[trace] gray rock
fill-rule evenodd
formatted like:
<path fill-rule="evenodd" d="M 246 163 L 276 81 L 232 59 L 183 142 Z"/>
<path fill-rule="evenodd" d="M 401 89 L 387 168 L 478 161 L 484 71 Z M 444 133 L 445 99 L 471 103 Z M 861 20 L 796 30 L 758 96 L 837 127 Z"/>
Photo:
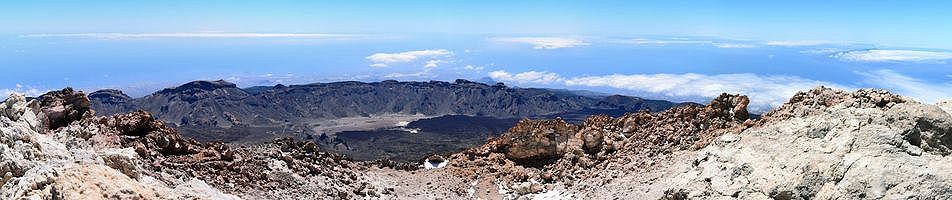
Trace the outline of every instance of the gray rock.
<path fill-rule="evenodd" d="M 767 197 L 777 199 L 952 199 L 952 161 L 948 157 L 952 143 L 952 116 L 937 106 L 908 101 L 903 102 L 897 101 L 888 94 L 877 91 L 862 90 L 855 93 L 824 91 L 814 92 L 821 94 L 839 94 L 822 96 L 843 103 L 833 103 L 821 106 L 802 107 L 810 111 L 788 110 L 796 115 L 749 129 L 737 135 L 728 134 L 720 137 L 715 143 L 699 151 L 689 170 L 665 180 L 677 184 L 663 189 L 674 191 L 681 191 L 690 199 L 736 198 L 745 199 Z M 795 100 L 824 102 L 828 100 Z"/>
<path fill-rule="evenodd" d="M 0 199 L 94 199 L 107 197 L 121 199 L 191 199 L 195 198 L 214 199 L 234 199 L 238 197 L 225 194 L 197 180 L 173 186 L 152 179 L 136 180 L 141 177 L 136 168 L 138 155 L 131 149 L 100 148 L 82 136 L 106 134 L 97 129 L 89 127 L 81 127 L 80 123 L 71 123 L 81 117 L 90 117 L 91 110 L 83 110 L 85 96 L 65 90 L 45 95 L 48 106 L 32 110 L 28 105 L 38 105 L 34 102 L 27 102 L 24 97 L 15 94 L 0 104 L 0 176 Z M 43 126 L 41 120 L 51 120 L 47 125 L 63 126 L 57 129 L 40 131 Z M 57 99 L 72 99 L 62 103 Z M 168 176 L 159 172 L 154 174 Z M 49 111 L 57 114 L 44 113 Z M 97 161 L 97 157 L 103 160 Z"/>
<path fill-rule="evenodd" d="M 139 173 L 136 167 L 138 161 L 139 163 L 137 153 L 131 148 L 118 149 L 110 148 L 106 149 L 100 150 L 99 155 L 102 159 L 105 165 L 117 170 L 130 177 L 135 179 L 139 178 Z"/>

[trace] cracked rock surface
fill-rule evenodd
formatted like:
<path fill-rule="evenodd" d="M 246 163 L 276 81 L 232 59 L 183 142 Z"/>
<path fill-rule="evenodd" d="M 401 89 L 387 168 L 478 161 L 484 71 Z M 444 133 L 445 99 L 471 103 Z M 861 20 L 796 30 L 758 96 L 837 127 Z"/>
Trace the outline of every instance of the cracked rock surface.
<path fill-rule="evenodd" d="M 225 194 L 197 179 L 184 179 L 179 183 L 160 181 L 155 177 L 141 174 L 140 159 L 132 148 L 124 148 L 119 145 L 118 137 L 109 137 L 101 131 L 101 127 L 84 124 L 84 120 L 94 121 L 84 94 L 67 89 L 46 94 L 37 101 L 28 102 L 25 97 L 14 94 L 0 105 L 0 174 L 4 175 L 0 181 L 0 199 L 232 199 L 236 196 Z"/>
<path fill-rule="evenodd" d="M 671 184 L 664 193 L 670 197 L 682 197 L 690 199 L 712 199 L 725 198 L 750 199 L 952 199 L 952 160 L 948 156 L 952 140 L 952 116 L 938 106 L 922 104 L 884 91 L 865 89 L 850 93 L 826 88 L 818 88 L 795 95 L 788 104 L 764 116 L 766 123 L 741 132 L 722 136 L 705 148 L 693 154 L 688 166 L 663 181 Z"/>

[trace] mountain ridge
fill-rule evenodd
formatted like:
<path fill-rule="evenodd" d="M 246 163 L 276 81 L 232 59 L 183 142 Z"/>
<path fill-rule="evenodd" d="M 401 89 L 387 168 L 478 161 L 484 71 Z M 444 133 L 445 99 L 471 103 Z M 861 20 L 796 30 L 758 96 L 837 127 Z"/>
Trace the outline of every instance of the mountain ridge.
<path fill-rule="evenodd" d="M 460 79 L 453 82 L 437 81 L 420 82 L 416 81 L 404 82 L 392 80 L 373 82 L 350 81 L 293 85 L 262 86 L 243 89 L 224 80 L 210 81 L 192 81 L 176 87 L 167 88 L 139 98 L 131 98 L 116 89 L 100 90 L 89 94 L 92 105 L 101 116 L 129 112 L 140 109 L 151 112 L 160 120 L 175 126 L 220 130 L 241 127 L 272 129 L 287 133 L 287 126 L 296 133 L 308 133 L 314 126 L 313 121 L 351 117 L 365 117 L 391 113 L 412 115 L 419 114 L 430 116 L 455 115 L 484 116 L 499 118 L 517 118 L 564 117 L 579 122 L 589 114 L 607 114 L 614 115 L 646 109 L 658 111 L 677 106 L 698 104 L 650 100 L 633 97 L 623 100 L 611 100 L 627 98 L 619 95 L 602 98 L 580 95 L 569 91 L 535 88 L 511 88 L 502 83 L 489 84 Z"/>

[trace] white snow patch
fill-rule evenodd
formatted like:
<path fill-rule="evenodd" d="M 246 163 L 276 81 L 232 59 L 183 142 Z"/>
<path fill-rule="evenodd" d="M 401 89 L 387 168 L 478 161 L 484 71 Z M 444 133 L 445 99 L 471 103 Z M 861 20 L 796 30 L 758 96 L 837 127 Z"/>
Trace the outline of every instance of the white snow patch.
<path fill-rule="evenodd" d="M 395 126 L 400 127 L 404 127 L 408 125 L 409 125 L 410 122 L 408 121 L 400 121 L 396 123 Z"/>
<path fill-rule="evenodd" d="M 470 187 L 467 189 L 466 190 L 469 197 L 471 198 L 475 197 L 476 189 L 476 185 L 477 185 L 479 180 L 480 180 L 481 175 L 477 174 L 477 176 L 475 180 L 471 183 L 470 182 Z"/>
<path fill-rule="evenodd" d="M 448 163 L 448 161 L 444 160 L 441 162 L 431 162 L 431 160 L 429 158 L 424 161 L 423 166 L 426 169 L 434 169 L 441 168 L 445 167 Z"/>
<path fill-rule="evenodd" d="M 500 182 L 500 181 L 497 180 L 496 182 L 498 195 L 499 194 L 506 195 L 510 192 L 506 189 L 508 188 Z"/>
<path fill-rule="evenodd" d="M 564 194 L 561 190 L 557 189 L 553 189 L 542 193 L 526 195 L 531 199 L 536 200 L 552 200 L 559 199 L 557 200 L 566 199 L 570 199 L 569 195 Z"/>

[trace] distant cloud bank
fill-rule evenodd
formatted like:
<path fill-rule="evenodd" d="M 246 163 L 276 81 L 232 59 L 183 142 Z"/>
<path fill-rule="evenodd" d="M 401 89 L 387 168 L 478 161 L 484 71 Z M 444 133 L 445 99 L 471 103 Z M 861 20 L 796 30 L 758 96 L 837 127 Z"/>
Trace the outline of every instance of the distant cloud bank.
<path fill-rule="evenodd" d="M 848 87 L 829 82 L 813 80 L 794 76 L 762 75 L 744 73 L 740 74 L 730 74 L 706 75 L 693 73 L 675 74 L 619 74 L 595 76 L 586 76 L 566 78 L 551 72 L 528 71 L 519 73 L 514 73 L 500 70 L 487 73 L 489 77 L 497 81 L 507 82 L 519 84 L 563 84 L 569 86 L 604 87 L 683 98 L 712 98 L 726 92 L 751 96 L 753 110 L 761 112 L 784 103 L 796 92 L 810 89 L 820 85 L 844 89 L 850 89 Z"/>
<path fill-rule="evenodd" d="M 24 86 L 20 84 L 16 84 L 14 88 L 6 88 L 0 89 L 0 101 L 7 99 L 11 94 L 15 93 L 22 94 L 29 97 L 36 97 L 45 93 L 49 91 L 47 90 L 43 90 L 31 87 L 24 87 Z"/>
<path fill-rule="evenodd" d="M 557 74 L 549 72 L 530 71 L 513 74 L 502 70 L 488 72 L 488 76 L 492 79 L 498 81 L 514 83 L 519 83 L 526 84 L 524 83 L 539 84 L 549 84 L 558 82 L 562 82 L 562 78 Z"/>
<path fill-rule="evenodd" d="M 724 93 L 730 93 L 748 95 L 751 99 L 751 109 L 761 112 L 784 103 L 796 92 L 810 89 L 820 85 L 844 89 L 849 88 L 834 83 L 814 80 L 793 76 L 769 75 L 761 75 L 745 73 L 709 75 L 690 73 L 682 74 L 639 74 L 625 75 L 619 74 L 599 76 L 586 76 L 569 79 L 565 81 L 566 85 L 573 86 L 606 87 L 651 93 L 674 97 L 697 97 L 712 98 Z"/>
<path fill-rule="evenodd" d="M 679 44 L 712 44 L 715 42 L 706 40 L 692 40 L 685 38 L 679 38 L 667 40 L 656 40 L 650 39 L 639 38 L 635 39 L 621 41 L 621 43 L 633 44 L 648 45 L 656 45 Z"/>
<path fill-rule="evenodd" d="M 689 38 L 650 39 L 643 38 L 627 39 L 596 38 L 589 38 L 593 41 L 584 41 L 580 39 L 567 37 L 501 37 L 488 39 L 494 42 L 527 44 L 532 45 L 534 49 L 553 49 L 572 48 L 596 44 L 619 44 L 642 45 L 662 46 L 667 45 L 705 45 L 720 48 L 755 48 L 759 46 L 741 41 L 727 41 L 723 42 L 711 40 L 697 40 Z"/>
<path fill-rule="evenodd" d="M 808 46 L 831 45 L 838 45 L 849 44 L 846 42 L 829 41 L 823 40 L 791 40 L 787 41 L 769 41 L 763 43 L 766 45 L 775 46 L 797 47 L 802 46 Z"/>
<path fill-rule="evenodd" d="M 309 39 L 349 39 L 367 37 L 367 35 L 349 34 L 328 34 L 306 33 L 241 33 L 219 32 L 177 32 L 175 33 L 76 33 L 54 34 L 32 34 L 20 35 L 20 37 L 29 38 L 74 38 L 97 39 L 119 40 L 124 39 L 146 39 L 169 38 L 286 38 Z"/>
<path fill-rule="evenodd" d="M 590 45 L 591 44 L 579 39 L 562 37 L 503 37 L 501 38 L 491 38 L 490 41 L 498 42 L 511 43 L 519 43 L 528 44 L 532 45 L 534 49 L 553 49 L 570 48 Z"/>
<path fill-rule="evenodd" d="M 952 52 L 925 51 L 909 50 L 858 50 L 856 51 L 851 51 L 839 52 L 830 56 L 844 61 L 863 62 L 941 62 L 952 59 Z"/>
<path fill-rule="evenodd" d="M 713 45 L 719 48 L 755 48 L 759 46 L 751 44 L 746 44 L 728 43 L 714 43 Z"/>
<path fill-rule="evenodd" d="M 487 73 L 489 77 L 497 81 L 508 82 L 518 84 L 560 84 L 568 86 L 603 87 L 626 90 L 636 93 L 641 93 L 688 99 L 704 100 L 715 97 L 722 93 L 744 94 L 751 98 L 751 110 L 757 112 L 765 112 L 772 108 L 783 104 L 798 91 L 805 91 L 821 85 L 844 90 L 856 90 L 856 86 L 804 78 L 796 76 L 774 75 L 763 75 L 747 73 L 704 75 L 694 73 L 672 74 L 618 74 L 574 77 L 564 77 L 552 72 L 531 71 L 516 73 L 499 70 Z M 862 77 L 861 82 L 869 86 L 886 89 L 901 95 L 905 95 L 926 103 L 933 103 L 949 98 L 952 94 L 952 81 L 941 83 L 933 83 L 900 74 L 891 70 L 885 69 L 870 71 L 860 71 L 854 72 Z"/>
<path fill-rule="evenodd" d="M 420 58 L 430 58 L 444 56 L 448 56 L 453 54 L 453 52 L 443 49 L 435 49 L 431 50 L 424 50 L 412 51 L 393 53 L 376 53 L 364 58 L 372 62 L 371 67 L 386 67 L 392 64 L 397 63 L 404 63 L 411 62 Z M 429 68 L 436 67 L 436 65 L 444 61 L 436 60 L 431 60 L 426 63 L 426 67 Z"/>
<path fill-rule="evenodd" d="M 944 100 L 951 100 L 948 98 L 952 97 L 952 82 L 936 83 L 931 83 L 901 74 L 891 70 L 885 69 L 866 72 L 854 72 L 866 78 L 864 82 L 878 87 L 890 89 L 893 92 L 912 97 L 917 100 L 927 103 L 933 103 Z"/>

